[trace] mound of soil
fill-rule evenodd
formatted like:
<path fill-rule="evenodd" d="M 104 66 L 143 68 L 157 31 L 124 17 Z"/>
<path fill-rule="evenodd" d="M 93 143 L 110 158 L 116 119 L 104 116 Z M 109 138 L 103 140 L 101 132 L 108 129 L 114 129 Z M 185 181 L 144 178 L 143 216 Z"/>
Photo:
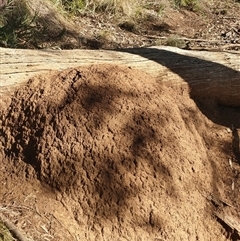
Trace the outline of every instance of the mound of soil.
<path fill-rule="evenodd" d="M 3 114 L 0 145 L 3 159 L 1 180 L 2 185 L 0 202 L 7 204 L 15 202 L 22 206 L 27 205 L 36 211 L 31 214 L 31 222 L 19 223 L 20 227 L 26 231 L 43 229 L 49 240 L 179 240 L 226 240 L 226 234 L 221 224 L 214 215 L 216 208 L 208 197 L 213 196 L 220 200 L 226 200 L 237 208 L 238 188 L 237 177 L 240 173 L 232 151 L 232 132 L 228 128 L 216 124 L 203 115 L 189 95 L 188 87 L 167 87 L 143 72 L 113 65 L 92 66 L 70 69 L 31 79 L 28 84 L 15 93 L 10 105 Z M 43 234 L 39 232 L 29 232 L 38 240 L 45 240 Z M 229 159 L 233 160 L 229 166 Z"/>

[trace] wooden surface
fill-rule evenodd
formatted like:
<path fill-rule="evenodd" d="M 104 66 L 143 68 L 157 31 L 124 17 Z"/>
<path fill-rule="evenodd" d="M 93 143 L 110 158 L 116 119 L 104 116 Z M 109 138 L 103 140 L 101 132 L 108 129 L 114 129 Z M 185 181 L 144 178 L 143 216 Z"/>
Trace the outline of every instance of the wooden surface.
<path fill-rule="evenodd" d="M 129 49 L 118 51 L 96 50 L 27 50 L 0 48 L 0 95 L 11 94 L 14 89 L 26 83 L 28 79 L 35 75 L 54 70 L 62 70 L 70 67 L 74 67 L 92 64 L 104 64 L 102 63 L 113 64 L 126 65 L 130 67 L 142 70 L 156 77 L 158 81 L 164 82 L 173 85 L 180 85 L 189 84 L 191 91 L 191 96 L 198 97 L 203 97 L 216 99 L 220 103 L 232 106 L 240 106 L 240 53 L 232 51 L 218 51 L 214 52 L 206 51 L 194 51 L 184 50 L 173 47 L 157 47 L 133 49 Z"/>

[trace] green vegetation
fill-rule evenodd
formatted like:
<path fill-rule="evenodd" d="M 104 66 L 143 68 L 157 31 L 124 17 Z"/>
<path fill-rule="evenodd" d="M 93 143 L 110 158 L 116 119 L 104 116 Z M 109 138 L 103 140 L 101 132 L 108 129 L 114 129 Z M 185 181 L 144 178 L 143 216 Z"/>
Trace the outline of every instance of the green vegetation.
<path fill-rule="evenodd" d="M 129 15 L 138 14 L 139 10 L 144 8 L 147 9 L 153 9 L 157 12 L 161 13 L 164 8 L 163 1 L 158 1 L 136 0 L 51 0 L 54 4 L 63 9 L 67 12 L 74 15 L 87 12 L 98 13 L 104 12 L 110 14 L 116 14 L 121 13 Z M 176 7 L 181 7 L 185 8 L 189 10 L 195 10 L 198 4 L 198 0 L 173 0 Z"/>
<path fill-rule="evenodd" d="M 0 8 L 0 47 L 21 48 L 39 48 L 43 42 L 50 42 L 61 38 L 65 33 L 65 22 L 67 22 L 62 15 L 63 11 L 58 10 L 47 1 L 45 2 L 41 2 L 41 8 L 29 5 L 33 2 L 26 0 L 8 0 L 6 5 Z"/>
<path fill-rule="evenodd" d="M 7 2 L 7 5 L 3 7 L 0 11 L 1 16 L 0 19 L 0 46 L 5 47 L 13 47 L 11 48 L 26 46 L 26 40 L 30 40 L 34 44 L 35 39 L 40 29 L 37 25 L 36 18 L 37 20 L 37 15 L 32 16 L 29 10 L 25 1 L 16 1 L 12 0 Z"/>
<path fill-rule="evenodd" d="M 4 224 L 0 222 L 0 241 L 14 241 L 14 240 L 8 229 L 4 226 Z"/>
<path fill-rule="evenodd" d="M 64 18 L 73 17 L 82 14 L 97 14 L 102 13 L 106 14 L 112 18 L 117 18 L 120 16 L 126 16 L 134 19 L 139 12 L 140 4 L 137 0 L 51 0 L 53 6 L 50 6 L 50 2 L 47 1 L 40 4 L 46 4 L 45 8 L 51 13 L 45 15 L 40 12 L 33 12 L 33 11 L 28 4 L 28 0 L 8 0 L 6 5 L 0 7 L 0 47 L 21 48 L 38 48 L 41 44 L 41 42 L 59 39 L 65 34 L 65 23 L 70 21 L 65 21 Z M 100 37 L 104 39 L 110 37 L 105 33 L 99 33 Z M 146 1 L 142 0 L 141 3 Z"/>
<path fill-rule="evenodd" d="M 87 6 L 87 5 L 86 1 L 82 0 L 74 0 L 70 1 L 64 0 L 60 1 L 62 0 L 52 0 L 52 2 L 58 6 L 60 8 L 61 8 L 67 12 L 74 15 L 81 13 Z"/>
<path fill-rule="evenodd" d="M 123 29 L 134 32 L 139 21 L 153 21 L 156 16 L 160 16 L 164 13 L 165 4 L 169 1 L 157 1 L 137 0 L 52 0 L 45 2 L 48 10 L 51 9 L 52 13 L 45 16 L 38 12 L 33 12 L 28 5 L 28 0 L 8 0 L 6 5 L 0 8 L 0 47 L 21 48 L 39 48 L 42 42 L 51 41 L 58 38 L 59 40 L 64 35 L 66 30 L 61 21 L 55 21 L 54 18 L 58 19 L 61 15 L 63 19 L 67 17 L 72 17 L 85 14 L 105 14 L 112 19 L 117 19 L 119 26 Z M 175 5 L 178 7 L 182 7 L 193 10 L 197 7 L 197 0 L 174 0 Z M 111 34 L 105 31 L 103 32 L 99 32 L 99 39 L 109 39 Z M 51 7 L 49 8 L 51 1 L 55 8 Z"/>
<path fill-rule="evenodd" d="M 165 45 L 170 46 L 181 48 L 185 47 L 186 45 L 185 41 L 179 38 L 179 36 L 174 35 L 170 35 L 172 36 L 168 36 L 170 37 L 166 40 Z"/>
<path fill-rule="evenodd" d="M 141 32 L 140 26 L 144 26 L 145 23 L 153 23 L 150 27 L 154 28 L 154 24 L 163 16 L 169 7 L 173 7 L 178 9 L 182 8 L 191 11 L 197 11 L 204 15 L 205 2 L 197 0 L 154 0 L 150 1 L 146 0 L 47 0 L 43 1 L 23 0 L 4 0 L 0 6 L 0 47 L 21 48 L 42 48 L 49 47 L 49 43 L 56 45 L 65 38 L 67 47 L 70 38 L 77 43 L 80 43 L 73 46 L 81 46 L 81 41 L 79 35 L 76 30 L 76 25 L 73 24 L 75 17 L 89 17 L 102 15 L 99 19 L 104 15 L 106 22 L 110 21 L 126 31 L 137 33 Z M 232 4 L 235 0 L 219 1 L 214 5 L 213 11 L 218 15 L 226 15 L 231 9 Z M 96 32 L 96 40 L 103 41 L 112 41 L 112 31 L 105 27 Z M 182 45 L 176 38 L 171 36 L 167 44 L 175 46 Z M 81 36 L 83 43 L 88 41 L 87 37 Z"/>
<path fill-rule="evenodd" d="M 66 12 L 70 14 L 75 15 L 83 13 L 99 13 L 104 12 L 110 14 L 124 13 L 127 14 L 130 9 L 131 8 L 136 5 L 138 1 L 134 0 L 51 0 L 54 4 L 61 8 L 63 8 Z"/>
<path fill-rule="evenodd" d="M 198 0 L 174 0 L 177 7 L 182 7 L 187 9 L 191 11 L 196 11 L 198 8 Z"/>

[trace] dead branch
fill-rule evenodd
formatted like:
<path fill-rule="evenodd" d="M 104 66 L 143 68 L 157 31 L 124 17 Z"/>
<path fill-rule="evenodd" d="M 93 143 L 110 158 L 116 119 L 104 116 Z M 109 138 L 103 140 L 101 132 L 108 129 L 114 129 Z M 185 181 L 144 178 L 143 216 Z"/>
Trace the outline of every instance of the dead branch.
<path fill-rule="evenodd" d="M 24 237 L 18 228 L 7 218 L 1 213 L 0 214 L 0 221 L 1 219 L 3 223 L 10 232 L 14 238 L 15 238 L 19 241 L 28 241 L 28 239 Z"/>

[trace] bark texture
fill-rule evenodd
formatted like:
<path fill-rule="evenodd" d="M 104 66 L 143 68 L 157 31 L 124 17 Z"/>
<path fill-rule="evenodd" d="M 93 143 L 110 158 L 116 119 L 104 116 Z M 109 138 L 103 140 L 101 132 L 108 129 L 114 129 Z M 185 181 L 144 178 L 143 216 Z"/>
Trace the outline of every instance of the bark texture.
<path fill-rule="evenodd" d="M 150 74 L 155 77 L 160 81 L 172 85 L 189 85 L 191 97 L 197 98 L 210 98 L 215 100 L 219 103 L 230 106 L 240 106 L 240 53 L 232 51 L 194 51 L 184 50 L 173 47 L 162 47 L 157 47 L 133 49 L 127 49 L 118 51 L 98 50 L 33 50 L 11 49 L 0 48 L 1 60 L 1 82 L 0 93 L 3 96 L 19 86 L 26 83 L 28 79 L 35 75 L 54 70 L 62 70 L 67 68 L 93 64 L 103 64 L 110 63 L 122 65 L 126 65 L 132 68 L 140 69 Z"/>

